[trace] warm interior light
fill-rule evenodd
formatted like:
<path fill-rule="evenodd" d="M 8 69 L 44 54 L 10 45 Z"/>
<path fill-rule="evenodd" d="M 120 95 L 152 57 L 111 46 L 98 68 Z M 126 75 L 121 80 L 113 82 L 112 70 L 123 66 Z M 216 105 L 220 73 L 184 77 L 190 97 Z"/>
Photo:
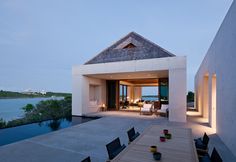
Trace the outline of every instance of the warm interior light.
<path fill-rule="evenodd" d="M 102 107 L 105 107 L 105 104 L 102 104 Z"/>
<path fill-rule="evenodd" d="M 134 103 L 136 103 L 141 99 L 138 98 L 134 100 Z"/>

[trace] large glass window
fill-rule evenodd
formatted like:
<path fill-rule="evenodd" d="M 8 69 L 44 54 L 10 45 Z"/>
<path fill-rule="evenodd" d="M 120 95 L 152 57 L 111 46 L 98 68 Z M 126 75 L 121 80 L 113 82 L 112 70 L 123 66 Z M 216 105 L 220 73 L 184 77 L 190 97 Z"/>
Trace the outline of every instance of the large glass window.
<path fill-rule="evenodd" d="M 121 109 L 126 108 L 127 108 L 127 107 L 129 103 L 127 100 L 127 85 L 120 85 L 120 107 Z"/>
<path fill-rule="evenodd" d="M 155 101 L 159 100 L 158 95 L 158 87 L 156 86 L 150 86 L 146 87 L 142 87 L 142 100 Z"/>
<path fill-rule="evenodd" d="M 168 79 L 159 79 L 159 88 L 160 94 L 159 92 L 160 96 L 160 101 L 164 103 L 164 102 L 168 103 L 169 90 L 168 85 Z"/>
<path fill-rule="evenodd" d="M 127 85 L 120 85 L 120 101 L 126 101 L 127 99 Z"/>

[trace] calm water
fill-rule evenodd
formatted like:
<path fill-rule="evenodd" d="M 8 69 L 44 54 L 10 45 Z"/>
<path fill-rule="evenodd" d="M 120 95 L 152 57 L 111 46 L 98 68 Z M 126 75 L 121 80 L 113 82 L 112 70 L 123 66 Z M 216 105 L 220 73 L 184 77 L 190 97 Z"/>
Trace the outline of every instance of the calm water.
<path fill-rule="evenodd" d="M 157 97 L 142 97 L 142 100 L 144 100 L 148 101 L 146 100 L 151 101 L 155 101 L 160 99 Z"/>
<path fill-rule="evenodd" d="M 42 122 L 40 123 L 36 123 L 19 126 L 11 128 L 0 129 L 0 146 L 8 144 L 25 139 L 30 138 L 35 136 L 44 134 L 61 129 L 72 126 L 78 124 L 90 121 L 91 120 L 97 119 L 98 118 L 80 117 L 73 117 L 69 119 L 62 119 L 55 121 L 51 120 Z"/>
<path fill-rule="evenodd" d="M 0 99 L 0 118 L 2 118 L 6 121 L 12 120 L 13 119 L 20 118 L 24 115 L 24 111 L 21 108 L 28 104 L 28 103 L 36 105 L 34 104 L 36 104 L 40 101 L 44 100 L 53 99 L 51 98 L 20 98 L 16 99 Z M 63 97 L 56 97 L 56 98 L 52 98 L 54 99 L 63 99 Z"/>

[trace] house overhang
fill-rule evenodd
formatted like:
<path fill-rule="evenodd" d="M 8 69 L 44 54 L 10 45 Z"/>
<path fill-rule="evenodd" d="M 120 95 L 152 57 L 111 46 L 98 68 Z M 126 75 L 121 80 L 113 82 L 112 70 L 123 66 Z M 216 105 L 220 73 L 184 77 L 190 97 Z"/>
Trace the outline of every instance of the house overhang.
<path fill-rule="evenodd" d="M 150 59 L 141 60 L 137 60 L 117 62 L 104 63 L 94 64 L 89 64 L 73 67 L 73 95 L 72 104 L 73 109 L 72 113 L 77 115 L 81 115 L 97 111 L 98 107 L 93 109 L 89 104 L 89 99 L 90 95 L 89 90 L 90 85 L 95 85 L 99 86 L 99 99 L 100 103 L 106 103 L 107 98 L 106 95 L 106 80 L 105 76 L 114 75 L 114 76 L 130 74 L 139 74 L 139 79 L 144 79 L 144 74 L 141 78 L 141 74 L 152 73 L 156 75 L 161 73 L 168 75 L 169 97 L 169 120 L 172 121 L 182 122 L 186 122 L 186 61 L 186 57 L 182 56 L 178 56 L 174 57 L 170 57 Z M 154 78 L 158 79 L 158 77 L 156 76 Z M 150 79 L 150 75 L 148 78 Z"/>
<path fill-rule="evenodd" d="M 73 75 L 81 75 L 93 77 L 98 78 L 113 79 L 117 78 L 118 79 L 129 79 L 131 75 L 136 76 L 133 74 L 141 74 L 135 78 L 140 78 L 141 75 L 144 78 L 154 78 L 167 77 L 168 75 L 168 70 L 173 69 L 186 69 L 186 57 L 184 56 L 176 56 L 174 57 L 156 58 L 154 59 L 136 60 L 117 62 L 104 63 L 94 64 L 87 64 L 78 66 L 74 66 L 72 71 Z M 109 78 L 112 77 L 114 78 Z"/>

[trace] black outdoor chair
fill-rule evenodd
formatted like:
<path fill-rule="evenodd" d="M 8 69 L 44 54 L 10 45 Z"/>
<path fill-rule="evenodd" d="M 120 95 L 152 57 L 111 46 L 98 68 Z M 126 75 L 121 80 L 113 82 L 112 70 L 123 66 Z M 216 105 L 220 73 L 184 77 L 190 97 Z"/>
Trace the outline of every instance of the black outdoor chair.
<path fill-rule="evenodd" d="M 90 156 L 88 156 L 88 157 L 82 160 L 81 162 L 91 162 Z"/>
<path fill-rule="evenodd" d="M 209 154 L 207 154 L 204 156 L 199 158 L 199 162 L 223 162 L 223 161 L 216 149 L 214 148 L 212 152 L 211 157 L 209 157 Z"/>
<path fill-rule="evenodd" d="M 121 151 L 125 149 L 126 146 L 124 145 L 125 144 L 121 145 L 120 140 L 121 139 L 117 138 L 116 139 L 106 145 L 107 150 L 110 161 L 111 160 L 118 155 Z"/>
<path fill-rule="evenodd" d="M 133 126 L 131 129 L 127 131 L 128 137 L 130 143 L 136 139 L 140 134 L 139 132 L 136 132 L 136 134 Z"/>
<path fill-rule="evenodd" d="M 125 101 L 124 103 L 124 107 L 127 108 L 129 107 L 129 101 Z"/>
<path fill-rule="evenodd" d="M 201 138 L 195 139 L 194 138 L 196 148 L 198 149 L 207 151 L 208 149 L 209 138 L 205 132 L 204 135 L 202 139 Z"/>

